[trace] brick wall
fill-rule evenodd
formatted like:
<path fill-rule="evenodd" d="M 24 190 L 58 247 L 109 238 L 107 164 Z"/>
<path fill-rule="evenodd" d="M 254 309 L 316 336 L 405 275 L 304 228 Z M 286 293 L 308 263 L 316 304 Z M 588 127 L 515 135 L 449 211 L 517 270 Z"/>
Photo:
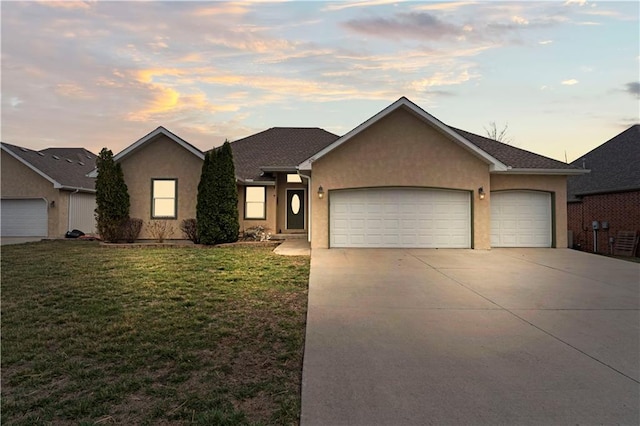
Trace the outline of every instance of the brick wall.
<path fill-rule="evenodd" d="M 605 221 L 609 222 L 609 230 L 599 230 L 597 240 L 597 252 L 606 254 L 610 253 L 609 237 L 616 237 L 618 231 L 640 231 L 640 191 L 633 191 L 629 192 L 583 196 L 582 202 L 568 203 L 568 229 L 573 231 L 573 238 L 574 248 L 579 244 L 582 250 L 593 252 L 594 237 L 591 223 L 595 220 L 600 222 Z M 639 248 L 635 255 L 639 254 Z"/>

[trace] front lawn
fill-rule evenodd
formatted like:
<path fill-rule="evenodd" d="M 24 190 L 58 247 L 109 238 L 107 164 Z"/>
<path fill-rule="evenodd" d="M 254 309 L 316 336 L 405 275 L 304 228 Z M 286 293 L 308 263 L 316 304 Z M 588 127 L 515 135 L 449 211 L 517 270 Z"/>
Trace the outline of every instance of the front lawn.
<path fill-rule="evenodd" d="M 93 242 L 61 241 L 1 247 L 1 310 L 2 424 L 298 424 L 300 405 L 300 388 L 309 267 L 309 258 L 278 256 L 268 247 L 115 249 L 102 247 Z"/>

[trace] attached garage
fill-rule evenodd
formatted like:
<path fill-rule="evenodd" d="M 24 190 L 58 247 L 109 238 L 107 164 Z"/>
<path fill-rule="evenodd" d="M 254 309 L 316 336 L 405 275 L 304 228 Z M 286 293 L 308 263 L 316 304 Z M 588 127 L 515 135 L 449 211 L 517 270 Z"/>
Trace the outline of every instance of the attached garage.
<path fill-rule="evenodd" d="M 45 199 L 2 199 L 0 202 L 1 218 L 1 237 L 47 237 L 48 226 L 47 205 Z"/>
<path fill-rule="evenodd" d="M 491 192 L 491 247 L 552 247 L 552 217 L 551 194 L 547 192 L 531 191 L 504 191 L 504 192 Z"/>
<path fill-rule="evenodd" d="M 471 222 L 470 193 L 465 191 L 413 188 L 373 188 L 369 189 L 337 190 L 330 192 L 330 247 L 409 248 L 471 248 Z"/>

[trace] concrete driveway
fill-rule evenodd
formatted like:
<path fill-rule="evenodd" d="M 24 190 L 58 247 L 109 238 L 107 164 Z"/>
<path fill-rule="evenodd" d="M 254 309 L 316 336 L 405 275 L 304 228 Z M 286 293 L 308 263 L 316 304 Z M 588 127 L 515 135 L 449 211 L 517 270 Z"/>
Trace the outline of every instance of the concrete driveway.
<path fill-rule="evenodd" d="M 311 263 L 308 321 L 303 372 L 301 425 L 307 425 L 542 424 L 640 424 L 640 264 L 564 249 L 496 249 L 489 251 L 457 250 L 417 250 L 313 249 Z"/>

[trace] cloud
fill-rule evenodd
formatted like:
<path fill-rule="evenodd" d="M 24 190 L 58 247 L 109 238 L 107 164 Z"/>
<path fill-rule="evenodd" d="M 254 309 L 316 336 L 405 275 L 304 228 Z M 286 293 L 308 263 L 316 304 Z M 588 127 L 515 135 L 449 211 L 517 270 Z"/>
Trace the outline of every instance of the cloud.
<path fill-rule="evenodd" d="M 636 82 L 630 82 L 625 84 L 625 91 L 633 96 L 637 98 L 640 98 L 640 81 Z"/>
<path fill-rule="evenodd" d="M 96 2 L 82 1 L 66 1 L 68 0 L 60 1 L 50 1 L 38 1 L 38 3 L 47 7 L 53 8 L 66 9 L 81 9 L 86 10 L 91 7 L 91 3 L 95 3 Z"/>
<path fill-rule="evenodd" d="M 414 12 L 410 13 L 400 13 L 390 18 L 381 17 L 352 19 L 343 24 L 347 29 L 360 33 L 381 38 L 405 38 L 422 40 L 426 37 L 430 39 L 440 39 L 448 37 L 456 37 L 461 35 L 465 32 L 462 27 L 444 22 L 432 14 L 423 12 Z"/>
<path fill-rule="evenodd" d="M 511 21 L 519 25 L 528 25 L 529 23 L 530 22 L 526 19 L 520 16 L 512 16 L 511 19 Z"/>
<path fill-rule="evenodd" d="M 538 44 L 542 45 L 546 45 L 554 43 L 553 42 L 553 40 L 541 40 L 543 41 L 539 41 Z"/>
<path fill-rule="evenodd" d="M 329 5 L 322 10 L 327 11 L 337 11 L 350 8 L 378 6 L 382 5 L 393 4 L 399 3 L 406 0 L 363 0 L 365 1 L 347 2 L 343 2 Z"/>
<path fill-rule="evenodd" d="M 575 79 L 566 79 L 568 80 L 564 80 L 560 83 L 563 85 L 570 85 L 568 86 L 574 85 L 579 83 L 579 81 Z"/>
<path fill-rule="evenodd" d="M 466 6 L 473 5 L 477 4 L 479 2 L 469 1 L 461 1 L 459 2 L 432 3 L 418 6 L 417 6 L 412 9 L 416 10 L 420 10 L 445 11 L 452 11 Z"/>

